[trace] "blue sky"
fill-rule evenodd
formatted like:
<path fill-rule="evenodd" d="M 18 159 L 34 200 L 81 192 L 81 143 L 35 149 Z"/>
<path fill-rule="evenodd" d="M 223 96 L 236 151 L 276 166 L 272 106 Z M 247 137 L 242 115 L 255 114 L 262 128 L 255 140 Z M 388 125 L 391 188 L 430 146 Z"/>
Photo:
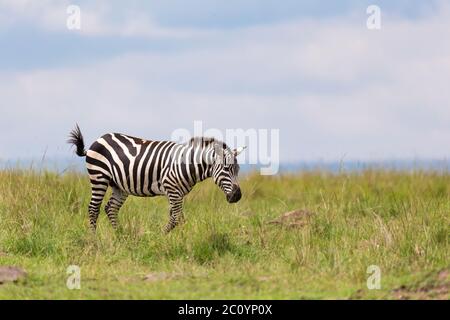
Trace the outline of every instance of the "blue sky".
<path fill-rule="evenodd" d="M 209 0 L 135 1 L 61 1 L 0 0 L 0 159 L 39 158 L 45 153 L 50 157 L 71 157 L 70 148 L 64 144 L 68 131 L 78 121 L 89 143 L 105 132 L 118 131 L 153 139 L 169 139 L 174 130 L 180 128 L 192 129 L 194 120 L 202 120 L 206 128 L 280 129 L 280 157 L 282 161 L 359 159 L 368 160 L 399 158 L 448 158 L 450 136 L 450 3 L 446 1 L 293 1 L 246 0 L 214 1 Z M 366 9 L 371 3 L 381 7 L 382 28 L 376 31 L 366 29 Z M 66 8 L 70 3 L 81 7 L 81 31 L 66 29 Z"/>
<path fill-rule="evenodd" d="M 166 28 L 197 28 L 203 30 L 231 30 L 254 26 L 268 25 L 305 19 L 313 19 L 327 23 L 327 19 L 348 15 L 355 12 L 363 22 L 366 16 L 365 8 L 375 2 L 357 0 L 325 1 L 311 0 L 307 1 L 289 0 L 282 1 L 266 0 L 240 0 L 224 1 L 192 0 L 188 2 L 181 0 L 169 0 L 167 1 L 127 1 L 127 5 L 120 1 L 107 1 L 106 9 L 99 9 L 103 5 L 93 5 L 91 1 L 55 1 L 54 8 L 63 11 L 67 3 L 76 4 L 93 12 L 105 10 L 104 17 L 111 24 L 126 24 L 136 12 L 145 16 L 159 26 Z M 3 8 L 5 16 L 13 15 L 15 21 L 0 29 L 0 44 L 2 48 L 0 66 L 2 70 L 18 70 L 60 66 L 77 63 L 87 63 L 129 52 L 163 51 L 191 48 L 199 43 L 187 41 L 175 41 L 168 39 L 155 39 L 151 41 L 142 41 L 142 37 L 121 37 L 113 36 L 87 37 L 80 33 L 68 33 L 63 24 L 54 28 L 53 32 L 40 28 L 36 28 L 36 20 L 24 13 L 27 1 L 19 0 L 17 5 L 12 1 L 5 1 Z M 399 0 L 395 1 L 380 1 L 376 2 L 391 15 L 412 19 L 422 19 L 431 15 L 440 9 L 437 3 L 417 0 Z M 39 16 L 39 10 L 30 7 L 30 11 Z M 24 6 L 22 10 L 13 10 L 18 6 Z M 65 18 L 65 14 L 61 14 L 61 19 Z M 50 7 L 51 2 L 47 2 Z"/>

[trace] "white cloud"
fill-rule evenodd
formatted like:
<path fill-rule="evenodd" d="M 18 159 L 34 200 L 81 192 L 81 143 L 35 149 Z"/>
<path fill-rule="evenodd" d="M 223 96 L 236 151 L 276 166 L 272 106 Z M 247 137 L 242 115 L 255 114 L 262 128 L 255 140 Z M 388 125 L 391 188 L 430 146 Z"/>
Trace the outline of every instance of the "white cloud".
<path fill-rule="evenodd" d="M 194 120 L 205 120 L 205 127 L 232 128 L 280 128 L 282 160 L 308 159 L 373 158 L 406 157 L 444 157 L 449 154 L 445 147 L 450 139 L 450 91 L 446 88 L 450 82 L 450 43 L 443 40 L 450 38 L 450 8 L 442 5 L 440 14 L 421 20 L 411 21 L 385 15 L 381 31 L 370 31 L 365 28 L 365 16 L 355 15 L 320 21 L 293 21 L 289 23 L 219 31 L 201 35 L 202 42 L 194 42 L 192 49 L 173 52 L 133 53 L 79 67 L 0 74 L 0 95 L 5 106 L 0 123 L 2 134 L 0 138 L 0 157 L 39 155 L 48 147 L 50 154 L 69 154 L 64 142 L 67 132 L 77 120 L 91 141 L 105 131 L 114 130 L 156 139 L 168 138 L 174 129 L 182 127 L 191 129 Z M 146 19 L 129 21 L 129 34 L 136 34 L 149 29 Z M 101 22 L 97 28 L 99 34 L 115 33 Z M 161 33 L 162 38 L 173 35 Z"/>
<path fill-rule="evenodd" d="M 49 30 L 53 30 L 65 28 L 66 14 L 66 9 L 69 4 L 69 1 L 43 0 L 38 1 L 28 0 L 0 0 L 0 10 L 3 16 L 7 18 L 0 26 L 4 28 L 12 28 L 21 24 L 21 23 L 28 22 L 34 26 L 43 28 Z"/>
<path fill-rule="evenodd" d="M 81 29 L 77 32 L 82 35 L 95 37 L 102 36 L 137 37 L 146 38 L 164 38 L 181 39 L 202 36 L 209 34 L 208 31 L 192 28 L 163 27 L 153 21 L 148 12 L 142 12 L 135 8 L 125 10 L 122 6 L 120 9 L 121 15 L 115 18 L 113 13 L 118 11 L 119 8 L 114 8 L 112 1 L 98 0 L 94 2 L 85 2 L 81 5 L 79 5 L 81 13 Z M 74 4 L 70 1 L 66 0 L 42 0 L 38 1 L 30 0 L 0 0 L 0 15 L 1 19 L 0 28 L 4 28 L 12 29 L 25 23 L 27 23 L 36 28 L 51 32 L 68 32 L 66 26 L 66 22 L 69 15 L 67 12 L 67 7 Z"/>

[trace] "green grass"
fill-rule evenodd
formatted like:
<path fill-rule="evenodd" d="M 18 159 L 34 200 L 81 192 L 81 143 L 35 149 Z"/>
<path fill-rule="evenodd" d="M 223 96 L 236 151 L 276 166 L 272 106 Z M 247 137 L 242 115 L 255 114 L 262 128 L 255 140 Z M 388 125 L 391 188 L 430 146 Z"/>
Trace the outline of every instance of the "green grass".
<path fill-rule="evenodd" d="M 409 173 L 404 172 L 368 171 L 357 174 L 327 174 L 316 172 L 270 177 L 251 175 L 241 177 L 243 197 L 238 204 L 229 205 L 223 195 L 210 180 L 197 185 L 185 201 L 185 214 L 187 222 L 166 236 L 161 231 L 168 218 L 166 198 L 129 198 L 119 214 L 122 229 L 115 234 L 102 210 L 96 236 L 88 231 L 87 212 L 90 190 L 86 175 L 70 173 L 59 176 L 49 172 L 39 174 L 31 171 L 10 170 L 0 172 L 0 266 L 10 265 L 24 268 L 28 274 L 26 280 L 0 285 L 0 299 L 85 299 L 117 298 L 172 299 L 265 299 L 431 298 L 448 299 L 450 184 L 450 175 L 421 172 Z M 291 228 L 267 223 L 289 210 L 304 209 L 314 213 L 303 226 Z M 366 285 L 368 265 L 379 265 L 382 273 L 380 290 L 368 290 Z M 68 265 L 78 265 L 81 269 L 81 290 L 69 290 L 66 286 Z M 151 280 L 143 280 L 150 273 Z"/>

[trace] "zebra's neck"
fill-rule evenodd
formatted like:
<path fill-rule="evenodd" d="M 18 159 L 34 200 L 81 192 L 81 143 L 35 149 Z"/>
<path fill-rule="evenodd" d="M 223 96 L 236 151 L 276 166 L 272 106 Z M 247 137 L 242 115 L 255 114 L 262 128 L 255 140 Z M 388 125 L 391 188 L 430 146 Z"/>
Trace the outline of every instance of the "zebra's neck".
<path fill-rule="evenodd" d="M 214 153 L 214 148 L 208 147 L 203 147 L 199 146 L 196 148 L 198 148 L 197 152 L 198 152 L 200 156 L 197 160 L 198 160 L 197 166 L 199 170 L 199 173 L 198 182 L 202 181 L 208 178 L 212 177 L 214 161 L 215 154 Z"/>
<path fill-rule="evenodd" d="M 214 164 L 215 153 L 213 147 L 205 146 L 200 145 L 194 146 L 187 145 L 175 152 L 176 162 L 182 165 L 178 168 L 185 168 L 179 172 L 184 176 L 185 180 L 189 182 L 190 187 L 208 178 L 212 177 Z"/>

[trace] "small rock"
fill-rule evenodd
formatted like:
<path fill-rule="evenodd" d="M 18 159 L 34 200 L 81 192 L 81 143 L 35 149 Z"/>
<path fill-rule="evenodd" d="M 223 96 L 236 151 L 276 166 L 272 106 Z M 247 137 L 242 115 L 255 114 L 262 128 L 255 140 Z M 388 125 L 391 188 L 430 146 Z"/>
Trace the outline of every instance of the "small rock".
<path fill-rule="evenodd" d="M 250 216 L 254 216 L 255 214 L 255 212 L 248 210 L 246 211 L 244 211 L 240 213 L 240 215 L 249 217 Z"/>
<path fill-rule="evenodd" d="M 0 284 L 3 284 L 7 282 L 16 282 L 21 279 L 26 277 L 26 272 L 22 269 L 17 267 L 11 266 L 0 266 Z"/>

